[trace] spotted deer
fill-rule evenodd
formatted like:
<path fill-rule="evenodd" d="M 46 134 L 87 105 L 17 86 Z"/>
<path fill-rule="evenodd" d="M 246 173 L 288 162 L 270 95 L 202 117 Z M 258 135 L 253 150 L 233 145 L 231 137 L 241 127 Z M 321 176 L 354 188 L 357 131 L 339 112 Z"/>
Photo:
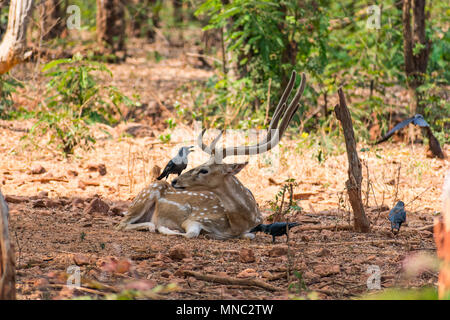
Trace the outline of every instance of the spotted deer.
<path fill-rule="evenodd" d="M 299 101 L 304 91 L 306 83 L 306 75 L 302 74 L 301 83 L 291 103 L 287 105 L 287 100 L 295 84 L 296 74 L 294 70 L 282 95 L 269 125 L 269 129 L 264 139 L 255 145 L 220 148 L 215 147 L 222 134 L 223 130 L 208 146 L 202 141 L 206 129 L 201 132 L 197 140 L 199 147 L 211 156 L 207 162 L 184 173 L 175 179 L 170 184 L 165 181 L 155 181 L 139 193 L 130 206 L 126 215 L 118 225 L 118 229 L 129 230 L 141 229 L 160 232 L 169 235 L 180 235 L 190 238 L 197 237 L 201 231 L 215 239 L 226 239 L 238 237 L 254 238 L 249 230 L 262 222 L 262 217 L 255 199 L 251 192 L 240 182 L 236 176 L 248 163 L 222 163 L 223 158 L 232 155 L 255 155 L 269 150 L 276 146 L 284 133 L 299 106 Z"/>

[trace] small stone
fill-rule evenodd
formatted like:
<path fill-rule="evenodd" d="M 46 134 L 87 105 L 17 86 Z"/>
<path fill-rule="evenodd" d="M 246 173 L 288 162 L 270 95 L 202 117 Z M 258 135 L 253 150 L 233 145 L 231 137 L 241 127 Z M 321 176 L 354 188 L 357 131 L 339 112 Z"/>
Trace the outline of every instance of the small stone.
<path fill-rule="evenodd" d="M 78 176 L 78 172 L 74 170 L 68 170 L 67 173 L 68 175 L 74 177 Z"/>
<path fill-rule="evenodd" d="M 245 248 L 242 248 L 239 254 L 239 259 L 241 263 L 251 263 L 256 261 L 255 256 L 253 250 Z"/>
<path fill-rule="evenodd" d="M 35 208 L 46 208 L 46 204 L 44 200 L 43 199 L 39 199 L 32 202 L 32 207 Z"/>
<path fill-rule="evenodd" d="M 46 172 L 46 170 L 43 166 L 39 165 L 35 165 L 33 166 L 32 166 L 31 170 L 31 174 L 42 174 Z"/>
<path fill-rule="evenodd" d="M 73 257 L 73 259 L 74 263 L 78 266 L 89 265 L 89 259 L 86 255 L 82 254 L 75 254 Z"/>
<path fill-rule="evenodd" d="M 190 255 L 189 253 L 183 245 L 176 245 L 169 250 L 169 257 L 173 260 L 182 260 L 186 258 L 190 257 Z"/>
<path fill-rule="evenodd" d="M 99 198 L 94 198 L 86 208 L 85 207 L 84 213 L 87 214 L 91 214 L 96 212 L 98 213 L 107 214 L 110 208 L 108 204 Z"/>
<path fill-rule="evenodd" d="M 46 191 L 42 191 L 38 192 L 37 196 L 40 198 L 43 198 L 48 197 L 48 192 Z"/>
<path fill-rule="evenodd" d="M 274 246 L 269 252 L 269 256 L 272 257 L 277 257 L 282 256 L 287 254 L 288 250 L 287 246 Z"/>
<path fill-rule="evenodd" d="M 165 270 L 163 271 L 162 271 L 160 275 L 162 276 L 160 277 L 169 278 L 172 274 L 172 273 L 166 270 Z"/>
<path fill-rule="evenodd" d="M 265 271 L 262 273 L 262 277 L 265 278 L 269 279 L 272 278 L 273 275 L 271 275 L 273 274 L 267 271 Z"/>
<path fill-rule="evenodd" d="M 318 257 L 328 256 L 332 254 L 331 253 L 328 249 L 324 248 L 320 248 L 317 254 Z"/>
<path fill-rule="evenodd" d="M 107 173 L 106 166 L 105 164 L 91 164 L 87 167 L 89 171 L 98 171 L 100 175 L 104 176 Z"/>
<path fill-rule="evenodd" d="M 250 269 L 246 269 L 237 274 L 237 277 L 240 278 L 246 278 L 257 277 L 259 276 L 255 269 L 248 268 Z"/>

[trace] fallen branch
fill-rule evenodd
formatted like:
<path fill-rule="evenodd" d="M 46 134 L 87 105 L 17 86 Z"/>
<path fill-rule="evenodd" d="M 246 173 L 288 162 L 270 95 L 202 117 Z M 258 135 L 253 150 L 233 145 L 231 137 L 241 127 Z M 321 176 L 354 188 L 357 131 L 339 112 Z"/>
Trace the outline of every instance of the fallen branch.
<path fill-rule="evenodd" d="M 280 291 L 281 289 L 273 286 L 262 281 L 254 279 L 238 279 L 229 277 L 225 277 L 213 275 L 209 275 L 203 274 L 193 271 L 185 270 L 184 275 L 188 276 L 192 276 L 197 279 L 201 280 L 229 285 L 235 285 L 254 286 L 262 288 L 269 291 Z"/>
<path fill-rule="evenodd" d="M 420 244 L 420 241 L 406 241 L 408 242 L 401 241 L 394 239 L 383 239 L 379 240 L 367 240 L 357 241 L 337 242 L 331 242 L 327 243 L 321 242 L 312 242 L 304 243 L 304 245 L 317 245 L 324 246 L 341 245 L 346 245 L 367 244 L 380 244 L 387 243 L 404 244 L 402 245 L 411 244 Z"/>
<path fill-rule="evenodd" d="M 298 231 L 303 231 L 322 230 L 354 230 L 353 226 L 349 225 L 345 224 L 347 225 L 330 225 L 310 226 L 302 226 L 296 229 L 298 233 Z"/>
<path fill-rule="evenodd" d="M 46 183 L 52 181 L 64 182 L 68 183 L 69 182 L 66 178 L 60 177 L 42 177 L 40 178 L 31 179 L 27 182 L 37 182 Z"/>

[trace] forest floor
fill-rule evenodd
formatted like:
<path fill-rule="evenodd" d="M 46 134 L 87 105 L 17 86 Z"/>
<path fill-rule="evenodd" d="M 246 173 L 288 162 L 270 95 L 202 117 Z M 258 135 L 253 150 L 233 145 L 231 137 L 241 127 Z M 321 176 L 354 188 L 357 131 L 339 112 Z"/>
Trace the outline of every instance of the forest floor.
<path fill-rule="evenodd" d="M 180 85 L 208 79 L 213 72 L 198 67 L 182 48 L 172 49 L 157 43 L 133 46 L 125 63 L 109 65 L 114 75 L 113 84 L 127 92 L 138 92 L 143 102 L 142 113 L 148 112 L 145 118 L 115 127 L 98 126 L 98 141 L 92 151 L 77 150 L 74 156 L 67 159 L 46 148 L 25 151 L 19 147 L 21 138 L 32 123 L 28 121 L 0 121 L 0 185 L 10 207 L 10 231 L 16 254 L 18 299 L 64 299 L 79 296 L 103 297 L 129 289 L 140 289 L 144 298 L 185 299 L 285 299 L 304 296 L 326 299 L 349 299 L 376 292 L 368 289 L 367 282 L 372 267 L 380 268 L 381 288 L 413 288 L 437 285 L 437 271 L 426 266 L 413 276 L 408 276 L 410 262 L 434 255 L 435 247 L 432 231 L 433 220 L 441 211 L 440 195 L 444 176 L 449 166 L 448 160 L 428 159 L 425 148 L 420 144 L 386 143 L 376 148 L 358 144 L 358 149 L 370 147 L 370 151 L 359 153 L 364 164 L 363 197 L 372 228 L 367 234 L 332 229 L 337 225 L 352 225 L 352 219 L 344 185 L 347 178 L 347 162 L 345 146 L 319 164 L 314 150 L 286 137 L 269 162 L 253 156 L 249 164 L 238 176 L 241 182 L 253 192 L 265 217 L 270 214 L 270 203 L 286 179 L 293 178 L 299 183 L 294 192 L 302 211 L 289 214 L 289 221 L 299 221 L 302 226 L 292 229 L 288 246 L 284 236 L 273 245 L 270 236 L 258 233 L 255 240 L 236 239 L 224 241 L 208 239 L 202 235 L 194 239 L 137 231 L 116 231 L 114 227 L 136 194 L 152 181 L 151 169 L 156 165 L 163 167 L 180 145 L 193 144 L 197 131 L 182 125 L 173 130 L 171 143 L 161 143 L 156 137 L 167 129 L 155 112 L 169 117 L 174 100 L 183 101 Z M 407 222 L 396 237 L 391 234 L 387 214 L 398 199 L 406 203 Z M 270 285 L 265 288 L 256 286 L 252 283 L 226 284 L 202 280 L 187 274 L 186 269 L 221 279 L 256 279 Z M 76 290 L 66 285 L 73 264 L 81 268 L 82 288 Z M 198 148 L 190 157 L 189 169 L 203 162 L 207 157 Z M 39 99 L 34 88 L 29 92 L 22 92 L 18 98 L 31 105 Z M 158 62 L 146 58 L 146 53 L 156 49 L 165 58 Z M 95 212 L 90 204 L 98 199 L 107 204 Z M 125 133 L 134 125 L 139 133 L 135 138 Z M 160 290 L 147 291 L 159 285 L 165 286 Z M 17 78 L 26 69 L 18 67 Z M 450 154 L 450 146 L 444 146 L 445 153 Z"/>

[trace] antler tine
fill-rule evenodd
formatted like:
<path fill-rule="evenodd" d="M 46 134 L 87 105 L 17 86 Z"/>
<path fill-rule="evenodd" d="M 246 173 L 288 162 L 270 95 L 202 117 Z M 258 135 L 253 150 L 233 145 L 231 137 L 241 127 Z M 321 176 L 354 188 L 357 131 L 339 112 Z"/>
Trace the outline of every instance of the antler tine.
<path fill-rule="evenodd" d="M 224 130 L 221 130 L 221 131 L 214 139 L 210 144 L 209 146 L 204 143 L 203 140 L 204 133 L 205 133 L 207 129 L 205 127 L 199 135 L 197 139 L 197 144 L 204 152 L 208 153 L 211 157 L 211 159 L 215 159 L 216 149 L 216 145 L 220 138 L 222 137 Z M 220 158 L 215 160 L 216 161 L 220 162 Z"/>
<path fill-rule="evenodd" d="M 222 136 L 224 132 L 224 130 L 221 130 L 221 131 L 211 143 L 209 147 L 209 149 L 213 152 L 211 153 L 215 153 L 215 147 L 218 141 Z"/>
<path fill-rule="evenodd" d="M 280 125 L 279 134 L 280 138 L 284 133 L 286 129 L 299 107 L 299 101 L 305 89 L 306 85 L 306 77 L 304 73 L 302 73 L 301 83 L 298 89 L 296 94 L 288 107 L 284 117 L 283 118 Z"/>
<path fill-rule="evenodd" d="M 202 131 L 197 138 L 197 144 L 203 151 L 207 152 L 208 147 L 203 141 L 203 136 L 207 129 L 206 128 L 202 130 Z"/>
<path fill-rule="evenodd" d="M 296 72 L 297 71 L 293 70 L 289 81 L 284 91 L 276 108 L 269 126 L 269 133 L 271 131 L 270 130 L 276 128 L 281 115 L 283 114 L 286 109 L 286 101 L 288 98 L 292 90 L 295 83 L 296 77 Z"/>
<path fill-rule="evenodd" d="M 268 128 L 266 136 L 264 138 L 259 144 L 263 144 L 270 140 L 271 138 L 272 130 L 276 128 L 282 115 L 285 113 L 287 105 L 286 102 L 291 93 L 293 88 L 295 84 L 296 76 L 296 72 L 294 69 L 291 74 L 291 76 L 287 85 L 281 97 L 273 115 Z"/>
<path fill-rule="evenodd" d="M 242 155 L 257 154 L 266 151 L 268 151 L 278 144 L 279 140 L 283 135 L 287 127 L 293 116 L 299 107 L 299 101 L 303 93 L 306 86 L 306 77 L 304 73 L 302 75 L 301 83 L 293 99 L 287 108 L 284 103 L 281 109 L 286 109 L 278 129 L 278 135 L 272 136 L 270 132 L 267 135 L 264 141 L 253 146 L 237 147 L 233 147 L 227 148 L 223 150 L 223 157 L 230 155 L 235 155 L 244 154 Z M 272 127 L 274 123 L 278 124 L 279 119 L 281 115 L 280 111 L 273 120 Z"/>

